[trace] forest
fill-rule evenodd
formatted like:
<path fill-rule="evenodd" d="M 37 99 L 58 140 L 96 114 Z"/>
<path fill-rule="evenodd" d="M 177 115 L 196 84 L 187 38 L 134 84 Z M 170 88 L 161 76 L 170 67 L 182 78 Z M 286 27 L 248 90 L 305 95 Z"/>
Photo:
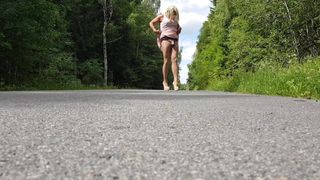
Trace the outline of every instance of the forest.
<path fill-rule="evenodd" d="M 160 6 L 160 0 L 32 0 L 25 1 L 14 0 L 1 0 L 0 7 L 0 90 L 67 89 L 97 88 L 102 87 L 154 89 L 161 89 L 161 72 L 162 60 L 161 53 L 155 42 L 155 36 L 148 26 L 149 21 L 156 15 Z M 192 90 L 212 90 L 287 96 L 310 98 L 320 98 L 320 1 L 316 0 L 211 0 L 212 5 L 208 20 L 203 24 L 198 38 L 196 50 L 192 62 L 189 66 L 189 76 L 186 88 Z"/>
<path fill-rule="evenodd" d="M 78 89 L 84 87 L 99 87 L 108 86 L 120 88 L 141 88 L 154 89 L 161 88 L 161 68 L 162 60 L 161 53 L 155 42 L 155 35 L 150 29 L 148 23 L 156 14 L 160 5 L 160 0 L 30 0 L 26 1 L 16 0 L 1 0 L 0 7 L 0 90 L 35 89 Z"/>
<path fill-rule="evenodd" d="M 192 64 L 189 65 L 189 74 L 188 85 L 190 89 L 206 89 L 224 91 L 237 91 L 237 92 L 300 97 L 309 98 L 320 98 L 320 1 L 316 0 L 258 0 L 254 1 L 244 0 L 213 0 L 211 11 L 206 22 L 204 23 L 199 36 L 195 55 Z"/>

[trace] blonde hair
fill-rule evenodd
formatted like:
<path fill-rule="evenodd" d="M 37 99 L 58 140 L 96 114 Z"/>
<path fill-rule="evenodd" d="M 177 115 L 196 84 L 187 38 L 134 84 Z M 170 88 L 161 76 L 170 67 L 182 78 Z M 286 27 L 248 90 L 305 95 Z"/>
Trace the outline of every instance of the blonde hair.
<path fill-rule="evenodd" d="M 178 23 L 179 19 L 179 12 L 177 8 L 178 7 L 176 7 L 172 5 L 173 6 L 170 6 L 166 9 L 165 14 L 166 17 L 170 19 L 173 15 L 177 15 L 175 17 L 175 21 L 177 21 Z"/>

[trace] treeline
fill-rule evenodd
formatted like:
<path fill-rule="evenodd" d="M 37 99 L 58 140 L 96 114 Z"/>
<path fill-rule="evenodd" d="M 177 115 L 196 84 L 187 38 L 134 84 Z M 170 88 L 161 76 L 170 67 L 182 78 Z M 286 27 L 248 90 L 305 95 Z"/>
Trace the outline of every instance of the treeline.
<path fill-rule="evenodd" d="M 230 91 L 238 91 L 269 94 L 310 97 L 320 97 L 320 60 L 319 56 L 320 52 L 320 1 L 316 0 L 258 0 L 254 1 L 240 0 L 214 0 L 212 3 L 212 8 L 207 22 L 204 23 L 199 36 L 196 53 L 193 62 L 189 67 L 189 76 L 188 83 L 191 88 L 196 89 L 210 89 Z"/>
<path fill-rule="evenodd" d="M 83 85 L 94 86 L 104 85 L 104 62 L 103 37 L 103 28 L 106 21 L 104 17 L 103 3 L 107 3 L 107 12 L 106 40 L 108 67 L 108 85 L 120 87 L 155 88 L 161 88 L 161 54 L 155 43 L 155 36 L 148 26 L 149 21 L 154 17 L 160 3 L 158 0 L 35 0 L 22 1 L 18 0 L 1 0 L 0 7 L 0 88 L 6 87 L 48 89 L 79 87 Z"/>

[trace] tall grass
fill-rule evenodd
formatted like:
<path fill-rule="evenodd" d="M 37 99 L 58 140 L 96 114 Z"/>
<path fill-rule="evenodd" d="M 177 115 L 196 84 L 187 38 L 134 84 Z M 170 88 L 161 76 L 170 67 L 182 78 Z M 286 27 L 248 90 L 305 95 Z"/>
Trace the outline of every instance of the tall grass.
<path fill-rule="evenodd" d="M 22 85 L 20 85 L 0 86 L 0 91 L 28 91 L 47 90 L 99 90 L 114 89 L 118 89 L 118 87 L 112 86 L 106 86 L 90 85 L 84 85 L 75 83 L 65 84 L 57 84 L 43 83 L 39 83 L 35 85 L 26 84 Z"/>
<path fill-rule="evenodd" d="M 208 89 L 217 90 L 230 91 L 234 91 L 246 93 L 262 94 L 267 95 L 275 95 L 297 97 L 307 98 L 320 99 L 320 58 L 309 61 L 303 64 L 292 64 L 287 68 L 282 67 L 276 64 L 268 65 L 264 66 L 254 73 L 240 73 L 235 77 L 230 79 L 218 80 L 212 80 L 209 84 Z"/>

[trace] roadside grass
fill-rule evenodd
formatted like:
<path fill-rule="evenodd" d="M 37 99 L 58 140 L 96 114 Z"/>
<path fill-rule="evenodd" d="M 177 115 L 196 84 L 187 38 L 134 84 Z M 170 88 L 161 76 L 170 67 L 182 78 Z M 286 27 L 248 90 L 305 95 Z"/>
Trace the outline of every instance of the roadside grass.
<path fill-rule="evenodd" d="M 248 93 L 268 95 L 274 95 L 285 96 L 298 97 L 310 99 L 320 99 L 320 59 L 318 59 L 309 61 L 301 65 L 297 63 L 291 64 L 289 68 L 285 68 L 274 64 L 265 66 L 254 73 L 241 73 L 234 77 L 229 79 L 217 80 L 211 80 L 208 86 L 208 90 L 230 91 L 234 91 L 244 93 Z"/>
<path fill-rule="evenodd" d="M 23 85 L 18 85 L 4 86 L 0 87 L 0 91 L 28 91 L 47 90 L 101 90 L 114 89 L 118 89 L 118 87 L 112 86 L 100 86 L 94 85 L 88 86 L 84 85 L 80 85 L 64 84 L 65 85 L 53 84 L 50 85 L 46 84 L 38 84 L 37 86 Z"/>

